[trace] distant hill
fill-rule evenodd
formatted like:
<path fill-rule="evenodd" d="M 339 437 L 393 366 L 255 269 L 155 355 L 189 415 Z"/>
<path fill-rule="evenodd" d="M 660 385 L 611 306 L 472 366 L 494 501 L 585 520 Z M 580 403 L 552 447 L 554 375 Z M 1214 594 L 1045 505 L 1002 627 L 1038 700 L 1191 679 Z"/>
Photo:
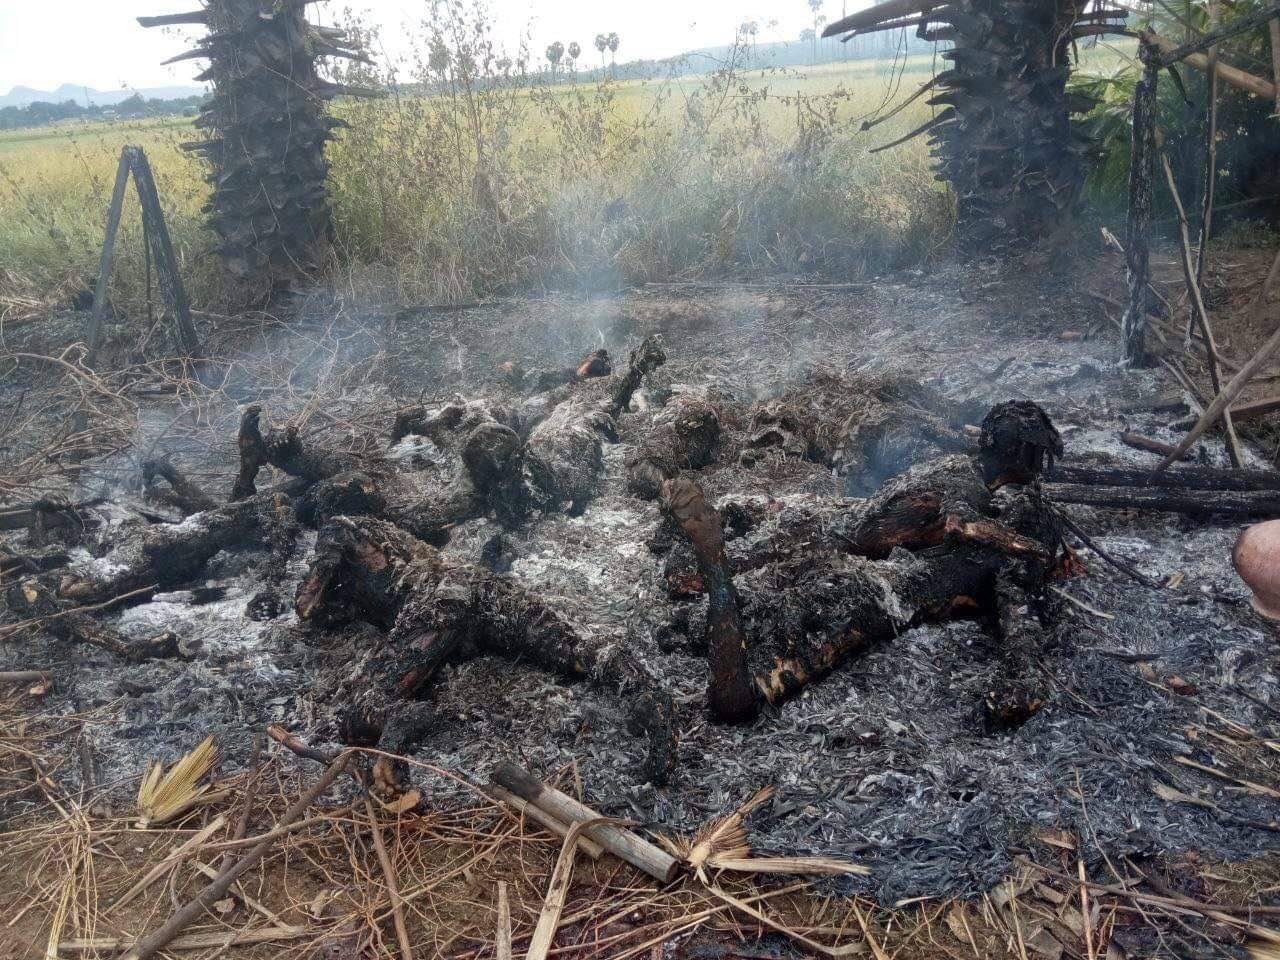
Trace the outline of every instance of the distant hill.
<path fill-rule="evenodd" d="M 25 86 L 16 86 L 7 94 L 0 95 L 0 107 L 25 107 L 35 102 L 62 103 L 70 99 L 82 107 L 92 104 L 100 106 L 112 106 L 140 94 L 144 99 L 173 100 L 204 95 L 205 88 L 189 85 L 103 91 L 83 86 L 63 83 L 54 91 L 39 90 Z"/>

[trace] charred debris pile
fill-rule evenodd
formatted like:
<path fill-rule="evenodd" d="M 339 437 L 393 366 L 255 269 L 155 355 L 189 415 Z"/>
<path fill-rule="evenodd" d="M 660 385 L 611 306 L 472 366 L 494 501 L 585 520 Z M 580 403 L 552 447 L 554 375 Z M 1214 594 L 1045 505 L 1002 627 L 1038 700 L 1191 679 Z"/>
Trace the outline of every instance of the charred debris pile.
<path fill-rule="evenodd" d="M 483 660 L 529 703 L 555 696 L 540 675 L 591 692 L 609 749 L 592 757 L 648 796 L 648 812 L 678 816 L 681 795 L 734 797 L 761 784 L 724 782 L 716 767 L 734 749 L 764 751 L 786 726 L 789 700 L 830 687 L 831 709 L 868 710 L 844 700 L 855 665 L 919 657 L 921 638 L 962 635 L 964 651 L 932 648 L 937 685 L 951 687 L 947 731 L 994 770 L 1019 763 L 1014 745 L 1047 706 L 1079 696 L 1053 665 L 1067 643 L 1080 647 L 1061 588 L 1082 571 L 1081 549 L 1135 592 L 1154 593 L 1161 585 L 1091 539 L 1078 517 L 1081 508 L 1119 509 L 1162 524 L 1171 513 L 1199 522 L 1273 516 L 1280 507 L 1280 478 L 1273 472 L 1186 467 L 1160 472 L 1064 458 L 1064 439 L 1043 408 L 1028 400 L 954 403 L 908 375 L 819 373 L 766 400 L 742 400 L 714 384 L 680 385 L 662 375 L 669 347 L 649 335 L 621 359 L 595 349 L 567 369 L 531 371 L 504 364 L 502 398 L 467 397 L 390 412 L 369 456 L 304 437 L 293 425 L 270 426 L 258 404 L 243 408 L 234 480 L 221 490 L 199 485 L 168 459 L 143 464 L 145 506 L 126 521 L 104 522 L 98 506 L 43 499 L 2 511 L 7 621 L 130 663 L 202 658 L 181 629 L 128 618 L 129 608 L 179 594 L 190 607 L 229 601 L 205 570 L 233 555 L 252 594 L 236 602 L 235 618 L 270 626 L 308 652 L 290 677 L 284 720 L 311 741 L 383 750 L 368 782 L 386 804 L 421 802 L 410 767 L 392 756 L 433 756 L 442 739 L 492 738 L 493 729 L 443 720 L 435 700 L 444 675 L 453 701 L 467 697 L 468 665 Z M 975 825 L 947 869 L 926 878 L 928 857 L 902 851 L 921 871 L 895 880 L 903 890 L 963 888 L 1008 866 L 992 837 Z M 851 837 L 824 829 L 819 836 L 779 832 L 776 845 L 856 853 Z M 502 741 L 475 744 L 492 762 L 512 758 Z M 1122 637 L 1095 644 L 1125 655 Z M 477 693 L 477 717 L 491 708 Z M 590 554 L 575 570 L 571 553 Z"/>

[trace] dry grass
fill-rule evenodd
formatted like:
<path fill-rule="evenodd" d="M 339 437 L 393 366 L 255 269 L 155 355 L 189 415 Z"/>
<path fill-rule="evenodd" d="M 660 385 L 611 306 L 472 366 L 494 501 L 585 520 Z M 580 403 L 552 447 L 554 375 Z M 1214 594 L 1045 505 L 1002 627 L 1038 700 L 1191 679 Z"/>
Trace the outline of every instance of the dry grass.
<path fill-rule="evenodd" d="M 1051 955 L 1061 946 L 1070 957 L 1117 957 L 1120 943 L 1148 942 L 1176 955 L 1185 944 L 1249 943 L 1259 957 L 1280 942 L 1269 922 L 1279 908 L 1257 905 L 1274 887 L 1280 865 L 1272 857 L 1233 867 L 1188 860 L 1163 877 L 1127 862 L 1106 862 L 1116 879 L 1102 884 L 1078 873 L 1077 840 L 1069 835 L 1045 833 L 1007 881 L 975 902 L 912 901 L 887 909 L 865 899 L 823 897 L 806 881 L 745 880 L 714 873 L 704 882 L 691 872 L 665 888 L 613 858 L 578 858 L 571 879 L 556 887 L 563 898 L 547 957 L 655 957 L 664 943 L 751 944 L 767 936 L 783 937 L 810 954 L 876 958 L 1028 958 Z M 393 927 L 388 875 L 397 885 L 406 941 L 413 956 L 482 959 L 497 956 L 501 890 L 506 889 L 514 951 L 526 951 L 544 907 L 562 843 L 476 792 L 476 804 L 376 816 L 387 862 L 380 864 L 368 806 L 342 796 L 321 801 L 211 913 L 184 932 L 178 955 L 244 957 L 383 956 L 403 955 Z M 0 954 L 7 957 L 112 956 L 114 945 L 155 927 L 206 883 L 222 854 L 245 849 L 318 774 L 287 753 L 268 756 L 250 772 L 217 778 L 221 799 L 200 806 L 180 822 L 142 831 L 133 824 L 127 801 L 113 813 L 105 805 L 128 795 L 142 771 L 122 771 L 124 779 L 70 792 L 61 784 L 83 779 L 71 770 L 85 761 L 95 724 L 106 722 L 110 709 L 74 716 L 42 714 L 37 698 L 12 689 L 0 704 L 0 804 L 14 814 L 5 827 L 5 860 L 0 870 Z M 231 839 L 247 795 L 253 798 L 246 840 Z M 410 760 L 424 784 L 452 773 Z M 1218 731 L 1241 747 L 1250 736 L 1237 726 Z"/>
<path fill-rule="evenodd" d="M 489 44 L 481 10 L 442 4 L 437 20 L 423 27 L 420 61 L 402 81 L 432 93 L 336 106 L 352 126 L 331 149 L 336 239 L 328 280 L 352 289 L 391 291 L 405 302 L 462 302 L 501 291 L 543 285 L 608 288 L 636 280 L 742 271 L 823 271 L 854 277 L 927 261 L 950 234 L 951 203 L 930 173 L 924 142 L 876 156 L 866 150 L 913 127 L 926 107 L 909 110 L 868 134 L 857 125 L 899 87 L 908 89 L 932 67 L 929 63 L 851 62 L 792 72 L 753 66 L 745 42 L 717 74 L 542 85 Z M 0 258 L 12 281 L 0 280 L 0 312 L 20 313 L 33 297 L 58 296 L 95 275 L 107 203 L 120 145 L 138 141 L 148 150 L 185 279 L 198 306 L 232 303 L 215 267 L 199 211 L 207 198 L 201 167 L 178 147 L 198 134 L 187 121 L 81 125 L 0 136 Z M 136 308 L 146 285 L 136 199 L 128 196 L 114 289 L 115 301 Z M 451 57 L 444 68 L 429 53 L 433 32 L 442 37 Z M 351 78 L 362 83 L 390 80 L 384 74 Z"/>

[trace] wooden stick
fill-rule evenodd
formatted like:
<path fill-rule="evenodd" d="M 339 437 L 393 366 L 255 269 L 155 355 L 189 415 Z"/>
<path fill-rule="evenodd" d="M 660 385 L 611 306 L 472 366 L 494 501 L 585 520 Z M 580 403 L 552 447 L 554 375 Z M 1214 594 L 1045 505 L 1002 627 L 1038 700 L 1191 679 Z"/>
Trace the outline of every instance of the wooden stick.
<path fill-rule="evenodd" d="M 600 814 L 571 797 L 547 785 L 516 765 L 504 761 L 493 773 L 492 782 L 500 785 L 564 822 L 573 823 L 600 819 Z M 672 881 L 679 870 L 679 862 L 663 850 L 630 831 L 614 825 L 608 824 L 591 827 L 586 833 L 608 851 L 664 883 Z"/>
<path fill-rule="evenodd" d="M 162 26 L 194 24 L 204 24 L 208 22 L 208 15 L 206 9 L 188 12 L 153 16 L 140 16 L 136 18 L 140 26 L 147 28 Z"/>
<path fill-rule="evenodd" d="M 1183 467 L 1163 473 L 1155 473 L 1144 467 L 1086 467 L 1057 464 L 1044 476 L 1045 482 L 1103 486 L 1126 486 L 1170 488 L 1184 493 L 1190 491 L 1280 491 L 1280 471 L 1265 469 L 1236 470 L 1224 468 L 1200 467 Z"/>
<path fill-rule="evenodd" d="M 1126 277 L 1129 297 L 1121 322 L 1123 353 L 1123 363 L 1131 368 L 1145 366 L 1148 361 L 1146 342 L 1146 302 L 1150 273 L 1149 242 L 1155 145 L 1154 129 L 1159 66 L 1157 54 L 1150 42 L 1140 41 L 1138 55 L 1144 69 L 1135 86 L 1132 109 L 1131 155 L 1128 191 L 1128 206 L 1125 243 Z"/>
<path fill-rule="evenodd" d="M 895 106 L 892 110 L 871 120 L 865 120 L 861 123 L 860 130 L 866 131 L 892 118 L 924 94 L 935 87 L 939 81 L 939 77 L 935 76 L 921 86 L 909 97 Z"/>
<path fill-rule="evenodd" d="M 1280 347 L 1280 326 L 1241 368 L 1228 384 L 1222 389 L 1189 432 L 1179 443 L 1173 452 L 1156 466 L 1156 472 L 1163 471 L 1178 459 L 1209 429 L 1250 382 L 1255 374 Z"/>
<path fill-rule="evenodd" d="M 216 932 L 188 934 L 174 939 L 168 945 L 168 950 L 222 950 L 230 946 L 247 945 L 302 938 L 316 933 L 312 928 L 305 926 L 277 926 L 234 932 Z M 119 953 L 132 947 L 135 942 L 131 937 L 68 940 L 58 942 L 57 949 L 59 955 L 66 953 Z"/>
<path fill-rule="evenodd" d="M 48 671 L 32 670 L 26 671 L 6 671 L 0 672 L 0 683 L 24 683 L 36 681 L 52 679 L 52 673 Z"/>
<path fill-rule="evenodd" d="M 269 724 L 266 729 L 267 736 L 298 756 L 322 763 L 331 764 L 338 756 L 311 746 L 281 725 L 277 724 Z M 348 769 L 347 773 L 357 784 L 364 785 L 364 777 L 359 769 Z"/>
<path fill-rule="evenodd" d="M 1224 62 L 1219 58 L 1215 68 L 1216 74 L 1221 81 L 1246 92 L 1267 99 L 1275 99 L 1277 95 L 1277 85 Z M 1177 50 L 1176 44 L 1167 38 L 1148 31 L 1142 35 L 1164 55 Z M 1208 71 L 1208 57 L 1201 53 L 1190 53 L 1180 61 L 1202 71 Z"/>
<path fill-rule="evenodd" d="M 897 19 L 919 13 L 934 4 L 935 0 L 889 0 L 843 18 L 827 26 L 822 33 L 822 37 L 829 37 L 836 34 L 864 28 L 888 20 Z"/>
<path fill-rule="evenodd" d="M 402 902 L 393 865 L 388 854 L 382 835 L 382 828 L 371 800 L 367 793 L 364 799 L 365 810 L 370 822 L 374 845 L 387 887 L 397 938 L 399 943 L 402 960 L 413 960 L 413 953 L 404 917 Z"/>
<path fill-rule="evenodd" d="M 125 960 L 146 960 L 168 945 L 189 925 L 226 894 L 236 880 L 259 862 L 274 843 L 274 837 L 269 834 L 231 867 L 220 874 L 219 878 L 205 887 L 203 891 L 173 914 L 159 930 L 141 940 L 127 952 Z M 273 834 L 296 819 L 329 788 L 346 767 L 352 755 L 344 750 L 307 792 L 290 806 L 281 817 Z"/>
<path fill-rule="evenodd" d="M 1199 326 L 1204 339 L 1210 378 L 1215 394 L 1221 390 L 1218 369 L 1218 351 L 1208 314 L 1201 295 L 1192 256 L 1187 218 L 1176 184 L 1172 168 L 1166 152 L 1161 148 L 1160 157 L 1167 184 L 1178 217 L 1180 257 L 1185 283 L 1192 306 L 1192 315 Z M 1227 437 L 1227 451 L 1233 467 L 1240 468 L 1245 463 L 1230 415 L 1229 409 L 1223 409 L 1223 424 Z M 1173 455 L 1171 450 L 1165 456 Z"/>
<path fill-rule="evenodd" d="M 577 849 L 575 841 L 579 835 L 589 829 L 600 829 L 606 826 L 616 826 L 624 822 L 616 819 L 598 817 L 588 820 L 576 822 L 569 829 L 554 867 L 543 906 L 526 955 L 526 960 L 547 960 L 555 934 L 558 929 L 572 879 L 574 859 Z"/>
<path fill-rule="evenodd" d="M 1218 111 L 1217 43 L 1208 48 L 1205 163 L 1205 169 L 1200 229 L 1195 265 L 1195 275 L 1197 286 L 1202 281 L 1207 245 L 1211 233 L 1217 173 L 1216 158 L 1216 146 Z M 1211 33 L 1217 29 L 1219 17 L 1217 0 L 1208 0 L 1209 25 Z M 1191 318 L 1188 317 L 1187 338 L 1191 335 Z"/>
<path fill-rule="evenodd" d="M 193 852 L 226 824 L 226 816 L 221 814 L 202 829 L 193 835 L 155 865 L 107 908 L 107 912 L 111 913 L 128 903 L 171 869 L 179 865 L 184 856 Z"/>
<path fill-rule="evenodd" d="M 112 269 L 115 242 L 121 218 L 123 202 L 129 175 L 129 164 L 126 156 L 122 154 L 119 161 L 112 197 L 109 207 L 103 248 L 101 253 L 92 309 L 87 335 L 88 351 L 86 363 L 92 366 L 101 341 L 101 329 L 108 285 Z"/>
<path fill-rule="evenodd" d="M 258 913 L 271 922 L 280 925 L 284 925 L 280 917 L 263 904 L 249 896 L 244 890 L 242 885 L 238 881 L 235 885 L 235 893 L 246 906 Z M 211 880 L 216 880 L 219 875 L 220 871 L 194 858 L 188 862 L 191 867 Z"/>
<path fill-rule="evenodd" d="M 517 814 L 535 822 L 555 834 L 563 838 L 568 832 L 569 826 L 537 806 L 531 804 L 498 784 L 490 784 L 485 790 L 495 798 L 511 807 Z M 605 849 L 586 835 L 577 838 L 580 850 L 594 860 L 600 859 Z"/>
<path fill-rule="evenodd" d="M 1174 449 L 1173 445 L 1164 443 L 1137 433 L 1125 431 L 1117 435 L 1121 443 L 1131 448 L 1164 456 L 1169 455 Z M 1191 454 L 1186 454 L 1183 459 L 1191 459 Z"/>
<path fill-rule="evenodd" d="M 263 746 L 263 741 L 260 735 L 255 735 L 249 775 L 237 820 L 230 839 L 241 840 L 247 835 L 249 822 L 256 797 L 260 772 L 260 758 Z M 219 865 L 219 870 L 229 869 L 233 862 L 232 852 L 226 851 Z"/>
<path fill-rule="evenodd" d="M 498 881 L 497 890 L 497 921 L 495 955 L 497 960 L 513 960 L 512 931 L 512 924 L 507 883 L 503 881 Z M 581 849 L 581 841 L 587 838 L 579 837 L 579 849 Z"/>
<path fill-rule="evenodd" d="M 1180 46 L 1169 49 L 1161 49 L 1161 66 L 1170 66 L 1187 58 L 1191 55 L 1206 49 L 1212 50 L 1218 42 L 1252 30 L 1280 15 L 1280 7 L 1274 7 L 1255 14 L 1233 18 L 1226 26 L 1202 35 Z"/>
<path fill-rule="evenodd" d="M 1273 18 L 1268 23 L 1273 75 L 1273 85 L 1275 89 L 1275 115 L 1280 117 L 1280 18 Z"/>
<path fill-rule="evenodd" d="M 1273 412 L 1280 409 L 1280 396 L 1271 396 L 1259 400 L 1230 407 L 1230 413 L 1235 421 L 1257 418 Z"/>
<path fill-rule="evenodd" d="M 1074 534 L 1084 545 L 1098 555 L 1102 560 L 1141 584 L 1151 589 L 1160 589 L 1160 584 L 1151 578 L 1138 571 L 1130 565 L 1113 556 L 1099 545 L 1061 508 L 1050 505 L 1050 509 L 1070 532 Z"/>

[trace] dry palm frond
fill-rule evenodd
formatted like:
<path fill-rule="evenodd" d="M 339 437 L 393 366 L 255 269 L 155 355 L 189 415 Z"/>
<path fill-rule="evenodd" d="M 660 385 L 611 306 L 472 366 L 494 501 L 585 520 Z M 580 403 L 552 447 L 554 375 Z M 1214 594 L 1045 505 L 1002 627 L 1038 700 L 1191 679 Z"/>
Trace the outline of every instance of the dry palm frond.
<path fill-rule="evenodd" d="M 665 846 L 675 855 L 684 860 L 704 883 L 708 882 L 706 869 L 751 873 L 796 874 L 819 874 L 832 875 L 869 872 L 865 867 L 840 859 L 819 857 L 780 857 L 754 858 L 743 825 L 749 814 L 773 797 L 773 786 L 766 786 L 733 812 L 706 825 L 694 837 L 692 841 L 662 839 Z"/>
<path fill-rule="evenodd" d="M 706 882 L 705 868 L 713 857 L 720 856 L 732 859 L 742 859 L 750 856 L 750 848 L 743 826 L 746 816 L 772 798 L 774 791 L 773 786 L 765 786 L 733 812 L 704 826 L 680 854 L 685 861 L 693 868 L 700 879 Z"/>
<path fill-rule="evenodd" d="M 207 784 L 199 785 L 198 781 L 209 772 L 217 758 L 218 752 L 213 736 L 209 736 L 194 749 L 179 760 L 166 772 L 161 762 L 151 761 L 140 785 L 138 795 L 139 826 L 143 828 L 163 823 L 187 811 L 203 798 L 209 788 Z"/>

